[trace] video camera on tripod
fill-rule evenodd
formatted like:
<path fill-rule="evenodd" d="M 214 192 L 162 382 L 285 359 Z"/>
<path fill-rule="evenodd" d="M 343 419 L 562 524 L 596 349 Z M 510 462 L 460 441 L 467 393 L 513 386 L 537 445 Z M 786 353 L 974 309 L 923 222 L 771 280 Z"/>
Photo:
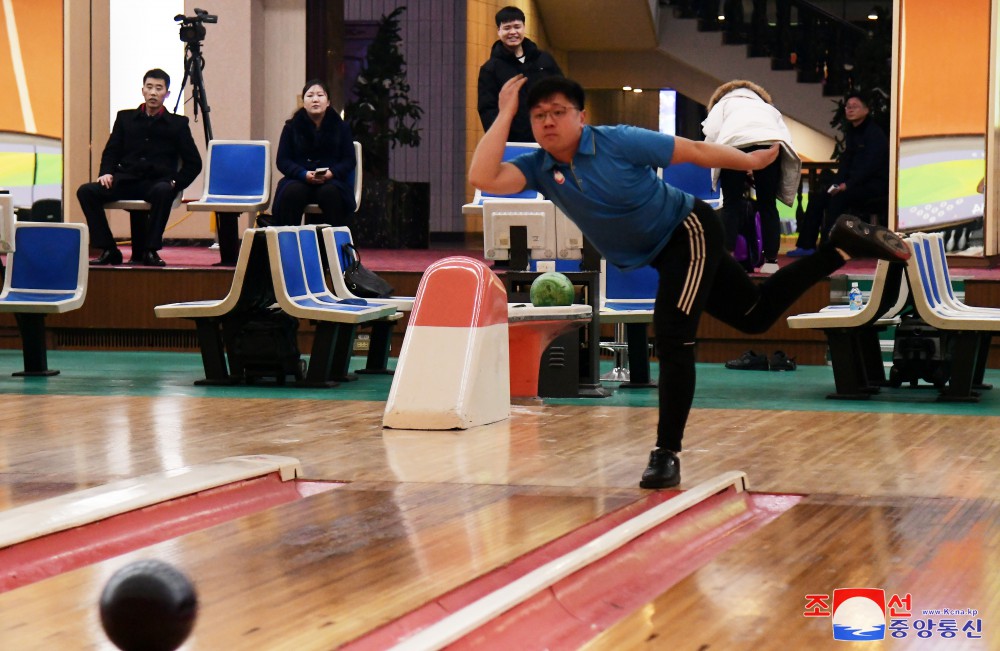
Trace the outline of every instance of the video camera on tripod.
<path fill-rule="evenodd" d="M 185 56 L 184 75 L 174 112 L 176 112 L 179 105 L 183 98 L 183 92 L 186 84 L 190 80 L 192 87 L 191 93 L 194 106 L 194 116 L 197 121 L 199 109 L 203 116 L 203 122 L 206 144 L 213 139 L 211 124 L 209 115 L 210 111 L 205 91 L 202 73 L 205 63 L 201 50 L 201 42 L 206 36 L 205 23 L 213 24 L 218 22 L 218 16 L 212 15 L 200 8 L 194 8 L 194 16 L 175 15 L 174 20 L 181 23 L 179 32 L 180 40 L 185 43 Z"/>
<path fill-rule="evenodd" d="M 174 20 L 181 23 L 179 35 L 180 40 L 190 45 L 204 40 L 206 35 L 206 29 L 204 23 L 214 24 L 218 22 L 218 16 L 209 14 L 206 10 L 195 8 L 194 10 L 195 16 L 186 16 L 179 14 L 174 17 Z"/>

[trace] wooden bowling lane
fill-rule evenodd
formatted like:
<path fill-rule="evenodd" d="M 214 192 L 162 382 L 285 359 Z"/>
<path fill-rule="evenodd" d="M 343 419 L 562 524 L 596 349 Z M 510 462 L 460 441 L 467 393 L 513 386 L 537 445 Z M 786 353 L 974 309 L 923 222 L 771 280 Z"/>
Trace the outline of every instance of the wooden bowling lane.
<path fill-rule="evenodd" d="M 583 647 L 589 651 L 641 649 L 781 651 L 854 648 L 854 644 L 833 640 L 831 617 L 804 617 L 808 594 L 831 595 L 836 588 L 882 588 L 886 596 L 911 594 L 910 625 L 906 638 L 892 639 L 887 629 L 885 642 L 860 645 L 867 649 L 936 649 L 991 650 L 1000 648 L 1000 567 L 1000 504 L 991 500 L 977 500 L 887 497 L 812 496 L 790 509 L 743 544 L 728 550 L 652 601 L 611 627 Z M 945 638 L 935 629 L 928 638 L 918 638 L 912 622 L 922 618 L 922 609 L 978 609 L 978 617 L 956 616 L 959 631 L 954 638 Z M 960 630 L 969 620 L 981 619 L 981 638 Z M 938 623 L 944 616 L 932 615 Z"/>
<path fill-rule="evenodd" d="M 273 454 L 300 458 L 306 479 L 341 481 L 381 481 L 635 488 L 653 442 L 657 412 L 656 408 L 608 406 L 603 404 L 514 406 L 510 420 L 460 432 L 417 432 L 381 429 L 382 401 L 301 400 L 291 391 L 282 399 L 36 395 L 5 396 L 0 421 L 0 509 L 10 508 L 90 486 L 243 454 Z M 810 494 L 830 492 L 865 495 L 944 496 L 970 498 L 1000 495 L 1000 440 L 996 435 L 998 418 L 970 405 L 968 415 L 695 409 L 690 416 L 681 460 L 683 489 L 737 467 L 747 473 L 754 491 Z"/>
<path fill-rule="evenodd" d="M 97 602 L 104 584 L 115 571 L 133 560 L 152 558 L 170 562 L 191 578 L 199 595 L 201 611 L 186 649 L 331 649 L 414 610 L 432 599 L 643 496 L 638 490 L 533 488 L 490 485 L 376 484 L 357 483 L 246 517 L 4 593 L 0 595 L 0 636 L 4 648 L 111 649 L 99 625 Z"/>

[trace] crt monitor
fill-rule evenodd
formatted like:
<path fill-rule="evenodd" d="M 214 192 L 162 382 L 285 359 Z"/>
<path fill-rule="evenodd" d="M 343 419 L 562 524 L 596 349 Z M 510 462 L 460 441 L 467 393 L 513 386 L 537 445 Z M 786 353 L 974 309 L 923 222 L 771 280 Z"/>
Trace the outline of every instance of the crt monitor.
<path fill-rule="evenodd" d="M 555 212 L 556 246 L 558 259 L 567 260 L 579 260 L 583 258 L 584 242 L 584 237 L 579 227 L 573 222 L 560 210 L 556 207 Z"/>
<path fill-rule="evenodd" d="M 555 209 L 553 204 L 547 200 L 531 201 L 510 201 L 490 200 L 483 203 L 484 231 L 484 255 L 487 259 L 511 261 L 511 269 L 527 269 L 528 259 L 552 259 L 556 257 Z"/>

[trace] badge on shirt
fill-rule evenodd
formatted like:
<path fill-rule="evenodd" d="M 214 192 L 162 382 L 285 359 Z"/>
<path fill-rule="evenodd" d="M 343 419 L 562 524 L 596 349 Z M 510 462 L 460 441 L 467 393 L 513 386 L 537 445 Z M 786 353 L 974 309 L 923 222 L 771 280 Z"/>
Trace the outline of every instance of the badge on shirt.
<path fill-rule="evenodd" d="M 565 182 L 565 177 L 560 170 L 556 169 L 554 172 L 554 179 L 557 183 L 561 185 Z"/>

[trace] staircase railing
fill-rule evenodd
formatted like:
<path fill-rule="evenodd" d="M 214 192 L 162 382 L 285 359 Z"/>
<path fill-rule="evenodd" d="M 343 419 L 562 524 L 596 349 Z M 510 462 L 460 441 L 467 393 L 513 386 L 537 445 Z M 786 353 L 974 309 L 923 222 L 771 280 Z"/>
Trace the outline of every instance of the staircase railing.
<path fill-rule="evenodd" d="M 798 81 L 804 83 L 822 83 L 825 96 L 839 96 L 851 89 L 855 55 L 860 44 L 873 36 L 872 32 L 803 0 L 752 0 L 748 21 L 743 0 L 669 0 L 665 4 L 672 6 L 676 17 L 697 19 L 700 31 L 720 31 L 723 35 L 723 42 L 729 44 L 746 44 L 749 57 L 770 57 L 773 70 L 796 70 Z"/>

